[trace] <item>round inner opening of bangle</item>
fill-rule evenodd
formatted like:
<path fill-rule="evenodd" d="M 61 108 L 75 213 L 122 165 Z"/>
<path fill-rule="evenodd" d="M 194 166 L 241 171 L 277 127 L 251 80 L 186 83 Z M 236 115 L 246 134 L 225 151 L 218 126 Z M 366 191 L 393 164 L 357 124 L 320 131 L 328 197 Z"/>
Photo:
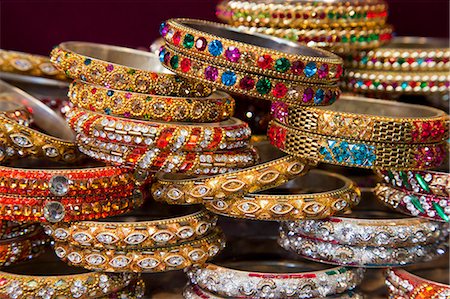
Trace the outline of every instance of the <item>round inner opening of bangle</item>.
<path fill-rule="evenodd" d="M 389 43 L 385 46 L 380 49 L 384 50 L 393 49 L 393 50 L 397 49 L 412 50 L 412 51 L 417 50 L 417 51 L 431 49 L 441 48 L 450 50 L 449 45 L 449 40 L 441 38 L 417 37 L 409 37 L 396 37 Z"/>
<path fill-rule="evenodd" d="M 281 260 L 277 261 L 273 260 L 238 260 L 218 262 L 217 263 L 213 262 L 214 264 L 231 269 L 236 270 L 262 274 L 267 273 L 301 273 L 318 271 L 330 269 L 332 267 L 321 263 L 307 262 L 308 261 L 303 262 L 294 260 Z"/>
<path fill-rule="evenodd" d="M 294 43 L 283 39 L 256 33 L 249 34 L 229 26 L 225 26 L 218 24 L 208 23 L 204 23 L 194 20 L 183 20 L 179 23 L 196 30 L 217 36 L 218 38 L 222 38 L 259 47 L 271 49 L 290 54 L 297 55 L 310 56 L 320 58 L 328 58 L 330 57 L 323 52 L 316 49 Z"/>
<path fill-rule="evenodd" d="M 341 218 L 359 219 L 364 220 L 383 220 L 404 219 L 417 219 L 410 216 L 401 214 L 394 211 L 390 212 L 384 211 L 375 211 L 363 210 L 359 210 L 355 207 L 356 208 L 352 209 L 352 213 L 348 215 L 343 215 L 338 217 Z"/>
<path fill-rule="evenodd" d="M 83 42 L 67 42 L 60 44 L 61 48 L 89 58 L 92 58 L 132 68 L 153 72 L 171 74 L 171 72 L 164 68 L 159 61 L 159 59 L 155 54 L 148 52 L 122 47 L 116 46 Z"/>
<path fill-rule="evenodd" d="M 447 261 L 447 262 L 443 261 L 442 261 L 442 259 L 437 260 L 442 262 L 442 263 L 433 262 L 431 263 L 435 263 L 435 267 L 426 269 L 420 269 L 409 272 L 423 279 L 424 279 L 443 284 L 449 285 L 450 283 L 450 277 L 448 269 L 448 257 L 449 259 L 448 254 L 444 257 Z"/>
<path fill-rule="evenodd" d="M 5 112 L 13 112 L 20 109 L 25 109 L 25 107 L 20 104 L 13 101 L 14 97 L 14 96 L 2 93 L 1 95 L 0 93 L 0 111 Z M 11 99 L 8 98 L 11 97 Z"/>
<path fill-rule="evenodd" d="M 6 267 L 2 268 L 1 271 L 7 273 L 19 275 L 34 276 L 62 276 L 83 274 L 92 272 L 79 267 L 72 267 L 68 266 L 65 262 L 60 261 L 57 257 L 46 253 L 46 254 L 40 256 L 35 258 L 31 261 L 26 262 L 19 264 Z"/>

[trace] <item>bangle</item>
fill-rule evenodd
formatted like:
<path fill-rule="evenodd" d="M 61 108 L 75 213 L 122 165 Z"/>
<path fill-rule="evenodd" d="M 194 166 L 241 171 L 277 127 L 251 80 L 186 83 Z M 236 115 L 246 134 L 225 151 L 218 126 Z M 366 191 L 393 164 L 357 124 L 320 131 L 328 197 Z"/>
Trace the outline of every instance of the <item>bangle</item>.
<path fill-rule="evenodd" d="M 304 131 L 329 136 L 378 142 L 409 143 L 431 143 L 440 142 L 448 139 L 448 130 L 444 129 L 448 126 L 449 117 L 444 111 L 431 107 L 381 100 L 346 95 L 333 105 L 327 108 L 311 107 L 305 107 L 301 108 L 290 106 L 282 102 L 273 102 L 271 108 L 272 114 L 277 121 L 286 125 Z"/>
<path fill-rule="evenodd" d="M 384 202 L 388 206 L 398 211 L 409 215 L 421 217 L 439 221 L 449 222 L 450 210 L 450 199 L 447 197 L 442 197 L 434 195 L 421 194 L 408 191 L 408 190 L 397 189 L 386 184 L 378 184 L 375 189 L 375 193 L 378 197 L 378 199 Z"/>
<path fill-rule="evenodd" d="M 186 55 L 166 45 L 161 51 L 160 55 L 163 65 L 172 71 L 177 72 L 182 76 L 200 81 L 220 89 L 251 97 L 273 101 L 278 100 L 292 103 L 294 105 L 330 105 L 339 97 L 340 93 L 339 87 L 335 84 L 316 84 L 291 81 L 258 75 L 250 72 L 229 69 L 205 60 L 200 60 Z M 170 62 L 175 58 L 181 62 L 178 64 L 174 64 Z"/>
<path fill-rule="evenodd" d="M 217 228 L 213 232 L 201 238 L 188 242 L 184 242 L 173 246 L 152 248 L 139 250 L 117 251 L 113 249 L 98 250 L 86 247 L 77 247 L 67 243 L 55 242 L 55 252 L 57 256 L 70 265 L 83 267 L 87 269 L 98 270 L 110 272 L 143 272 L 152 273 L 183 269 L 193 265 L 203 264 L 209 259 L 217 255 L 225 245 L 223 233 Z"/>
<path fill-rule="evenodd" d="M 248 146 L 251 134 L 251 130 L 246 123 L 234 118 L 218 123 L 199 124 L 193 123 L 170 123 L 151 121 L 143 121 L 117 117 L 102 114 L 79 108 L 73 108 L 66 116 L 69 124 L 74 130 L 78 134 L 82 133 L 88 137 L 94 138 L 100 141 L 121 145 L 126 145 L 148 149 L 156 149 L 168 151 L 213 151 L 240 148 Z"/>
<path fill-rule="evenodd" d="M 377 48 L 389 42 L 392 37 L 393 28 L 388 25 L 383 25 L 385 26 L 372 28 L 359 27 L 347 29 L 338 28 L 329 30 L 317 29 L 306 29 L 284 28 L 278 29 L 266 27 L 253 27 L 239 26 L 238 29 L 251 33 L 258 33 L 270 35 L 286 39 L 295 42 L 306 44 L 312 47 L 319 47 L 327 49 L 336 53 L 345 54 L 360 50 Z"/>
<path fill-rule="evenodd" d="M 161 151 L 157 148 L 147 149 L 141 147 L 136 148 L 105 142 L 79 134 L 77 137 L 80 151 L 88 156 L 101 161 L 121 166 L 125 166 L 145 172 L 156 172 L 160 171 L 169 172 L 175 172 L 195 174 L 213 174 L 224 173 L 234 169 L 248 167 L 255 164 L 258 159 L 258 154 L 254 148 L 250 147 L 237 150 L 210 152 L 183 152 Z"/>
<path fill-rule="evenodd" d="M 285 230 L 281 230 L 279 242 L 284 249 L 294 252 L 304 258 L 333 265 L 343 265 L 355 267 L 376 268 L 394 267 L 431 261 L 444 254 L 447 250 L 447 241 L 441 239 L 439 243 L 406 247 L 391 247 L 369 246 L 362 245 L 360 246 L 351 246 L 344 244 L 338 244 L 292 234 Z"/>
<path fill-rule="evenodd" d="M 33 122 L 33 118 L 29 110 L 23 105 L 17 102 L 17 97 L 6 94 L 2 94 L 0 100 L 0 115 L 5 117 L 16 122 L 20 125 L 28 127 Z"/>
<path fill-rule="evenodd" d="M 229 119 L 234 113 L 235 104 L 234 99 L 227 94 L 222 92 L 215 92 L 206 98 L 164 97 L 166 96 L 152 96 L 144 94 L 110 89 L 97 85 L 93 85 L 80 81 L 76 81 L 71 84 L 69 92 L 69 97 L 72 103 L 79 107 L 100 113 L 122 117 L 138 119 L 153 120 L 159 120 L 169 122 L 217 122 Z"/>
<path fill-rule="evenodd" d="M 216 12 L 216 16 L 223 21 L 234 26 L 242 25 L 249 26 L 266 26 L 276 28 L 322 28 L 327 29 L 345 27 L 343 28 L 362 26 L 373 27 L 383 25 L 387 17 L 387 4 L 383 1 L 354 1 L 346 2 L 338 1 L 326 2 L 292 1 L 288 3 L 283 3 L 275 1 L 246 1 L 226 0 L 221 2 L 217 5 Z"/>
<path fill-rule="evenodd" d="M 74 270 L 59 262 L 53 261 L 28 263 L 4 269 L 0 272 L 0 279 L 2 283 L 0 286 L 0 296 L 3 298 L 36 298 L 40 297 L 51 298 L 99 298 L 121 290 L 125 288 L 137 278 L 137 275 L 132 273 L 110 273 L 92 272 L 72 274 L 64 274 Z M 42 268 L 45 268 L 47 275 L 42 275 Z"/>
<path fill-rule="evenodd" d="M 208 233 L 216 226 L 217 217 L 202 209 L 185 207 L 182 209 L 172 206 L 167 207 L 160 205 L 155 205 L 143 207 L 123 216 L 118 216 L 100 221 L 89 221 L 65 223 L 50 226 L 46 226 L 46 232 L 58 242 L 69 242 L 72 246 L 87 247 L 98 249 L 115 249 L 120 250 L 134 248 L 150 248 L 163 246 L 174 245 L 181 242 L 192 241 L 201 237 Z M 169 216 L 162 217 L 157 215 L 154 211 L 163 209 Z M 147 220 L 155 217 L 158 220 Z"/>
<path fill-rule="evenodd" d="M 39 224 L 35 223 L 31 223 L 27 222 L 23 223 L 10 221 L 0 221 L 0 241 L 3 240 L 11 239 L 20 237 L 26 235 L 30 234 L 36 231 L 40 228 Z"/>
<path fill-rule="evenodd" d="M 450 65 L 450 51 L 447 39 L 430 38 L 422 37 L 396 37 L 388 44 L 375 50 L 355 52 L 347 56 L 346 63 L 350 68 L 365 69 L 387 70 L 410 71 L 447 71 Z"/>
<path fill-rule="evenodd" d="M 29 156 L 34 157 L 44 157 L 52 160 L 73 161 L 77 158 L 79 154 L 76 146 L 73 142 L 74 136 L 70 128 L 64 120 L 43 104 L 23 91 L 8 84 L 0 80 L 0 92 L 5 93 L 16 99 L 24 106 L 33 111 L 33 123 L 51 135 L 46 134 L 23 125 L 13 119 L 9 119 L 4 115 L 0 113 L 0 162 L 4 163 L 8 160 L 17 159 Z"/>
<path fill-rule="evenodd" d="M 280 224 L 283 230 L 304 238 L 335 244 L 353 246 L 384 246 L 395 247 L 414 246 L 432 244 L 437 242 L 448 235 L 448 225 L 445 223 L 440 223 L 418 218 L 407 218 L 403 216 L 385 212 L 377 211 L 353 211 L 349 216 L 343 216 L 339 217 L 335 216 L 322 220 L 308 220 L 300 222 L 288 222 Z"/>
<path fill-rule="evenodd" d="M 243 199 L 247 193 L 253 193 L 272 188 L 281 185 L 298 176 L 306 173 L 310 169 L 305 162 L 289 156 L 284 156 L 266 142 L 258 147 L 261 157 L 262 163 L 251 167 L 213 176 L 190 177 L 185 175 L 175 174 L 160 174 L 157 178 L 157 182 L 152 185 L 152 190 L 153 198 L 158 201 L 165 201 L 170 204 L 192 204 L 215 200 Z"/>
<path fill-rule="evenodd" d="M 328 84 L 337 82 L 342 74 L 342 59 L 333 53 L 321 49 L 311 48 L 300 44 L 292 43 L 283 39 L 257 34 L 250 35 L 233 27 L 213 22 L 190 19 L 171 19 L 161 25 L 160 32 L 165 41 L 167 46 L 185 55 L 202 60 L 207 60 L 224 67 L 269 77 L 293 81 Z M 170 65 L 174 65 L 172 56 Z"/>
<path fill-rule="evenodd" d="M 345 166 L 376 169 L 391 169 L 395 170 L 414 169 L 421 169 L 437 167 L 442 164 L 447 151 L 445 142 L 429 144 L 398 144 L 352 140 L 344 138 L 331 137 L 306 132 L 286 126 L 275 121 L 272 121 L 268 130 L 268 136 L 271 143 L 286 153 L 297 157 L 331 164 L 335 164 Z"/>
<path fill-rule="evenodd" d="M 131 173 L 123 169 L 106 166 L 102 167 L 67 169 L 43 169 L 39 164 L 36 169 L 25 169 L 18 167 L 12 167 L 0 166 L 1 179 L 0 195 L 1 220 L 51 222 L 85 220 L 105 217 L 107 215 L 113 215 L 126 212 L 141 204 L 142 198 L 139 190 L 135 190 L 134 178 Z"/>
<path fill-rule="evenodd" d="M 448 172 L 428 171 L 417 171 L 411 170 L 405 171 L 383 170 L 377 171 L 379 177 L 392 187 L 397 188 L 405 189 L 413 192 L 440 196 L 443 197 L 450 196 L 450 175 Z"/>
<path fill-rule="evenodd" d="M 83 42 L 65 42 L 54 48 L 51 54 L 51 62 L 60 70 L 64 72 L 68 77 L 81 80 L 114 89 L 132 91 L 152 94 L 178 96 L 208 96 L 212 91 L 210 87 L 199 82 L 189 81 L 180 78 L 175 75 L 164 70 L 161 66 L 156 55 L 148 52 L 121 47 L 99 44 Z"/>
<path fill-rule="evenodd" d="M 208 263 L 201 267 L 188 269 L 188 276 L 191 283 L 204 290 L 223 297 L 242 298 L 313 298 L 341 293 L 354 288 L 362 281 L 364 269 L 340 267 L 330 268 L 317 263 L 304 263 L 293 260 L 285 260 L 281 261 L 273 260 L 256 261 L 252 260 L 239 260 L 216 264 Z"/>

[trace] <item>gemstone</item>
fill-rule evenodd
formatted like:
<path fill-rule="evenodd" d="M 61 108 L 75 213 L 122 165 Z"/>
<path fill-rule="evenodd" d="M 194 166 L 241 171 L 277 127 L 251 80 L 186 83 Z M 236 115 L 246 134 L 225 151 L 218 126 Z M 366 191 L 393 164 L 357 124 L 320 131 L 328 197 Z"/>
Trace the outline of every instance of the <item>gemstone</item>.
<path fill-rule="evenodd" d="M 205 70 L 205 77 L 207 80 L 214 81 L 218 78 L 218 69 L 212 66 L 207 66 Z"/>
<path fill-rule="evenodd" d="M 93 237 L 87 234 L 82 232 L 78 232 L 73 235 L 73 239 L 77 242 L 83 244 L 85 244 L 91 241 L 92 238 Z"/>
<path fill-rule="evenodd" d="M 44 152 L 47 157 L 49 157 L 53 158 L 58 156 L 59 154 L 58 150 L 54 147 L 49 145 L 44 147 L 43 148 Z"/>
<path fill-rule="evenodd" d="M 78 298 L 82 296 L 83 294 L 87 292 L 87 287 L 82 284 L 84 283 L 80 280 L 76 280 L 71 287 L 70 292 L 71 290 L 72 295 L 74 298 Z"/>
<path fill-rule="evenodd" d="M 159 56 L 158 54 L 160 62 L 164 62 L 164 59 L 165 55 L 167 52 L 165 48 L 164 48 L 159 52 Z M 111 95 L 108 94 L 110 97 L 112 94 Z M 111 91 L 112 93 L 114 92 L 112 91 Z"/>
<path fill-rule="evenodd" d="M 89 264 L 94 265 L 100 265 L 104 263 L 106 259 L 101 255 L 99 254 L 91 254 L 86 257 L 86 260 Z"/>
<path fill-rule="evenodd" d="M 438 214 L 440 218 L 446 222 L 449 222 L 449 216 L 445 214 L 444 210 L 443 209 L 438 203 L 434 202 L 432 204 L 434 208 Z"/>
<path fill-rule="evenodd" d="M 177 69 L 179 66 L 179 59 L 178 55 L 173 55 L 175 56 L 172 56 L 170 60 L 170 64 L 172 68 Z"/>
<path fill-rule="evenodd" d="M 422 213 L 426 212 L 425 211 L 421 203 L 420 204 L 420 200 L 414 195 L 410 195 L 409 197 L 410 201 L 414 206 L 416 209 Z"/>
<path fill-rule="evenodd" d="M 421 175 L 422 174 L 417 173 L 416 172 L 415 177 L 417 181 L 421 187 L 421 188 L 427 192 L 430 192 L 430 189 L 427 183 Z"/>
<path fill-rule="evenodd" d="M 254 88 L 255 84 L 255 80 L 248 76 L 244 76 L 240 81 L 239 84 L 240 88 L 244 90 L 252 90 Z"/>
<path fill-rule="evenodd" d="M 67 257 L 70 262 L 76 264 L 81 263 L 82 259 L 81 255 L 79 253 L 75 252 L 72 252 L 68 254 Z"/>
<path fill-rule="evenodd" d="M 178 31 L 173 35 L 172 40 L 174 44 L 174 45 L 178 46 L 180 44 L 181 38 L 181 33 Z"/>
<path fill-rule="evenodd" d="M 325 78 L 329 75 L 328 74 L 329 69 L 328 64 L 322 64 L 318 70 L 317 73 L 318 73 L 318 77 L 321 79 Z"/>
<path fill-rule="evenodd" d="M 225 51 L 225 56 L 227 59 L 228 60 L 232 62 L 236 62 L 239 61 L 241 55 L 239 49 L 235 47 L 231 46 Z"/>
<path fill-rule="evenodd" d="M 162 23 L 161 24 L 159 30 L 159 32 L 162 37 L 165 37 L 167 34 L 169 29 L 167 24 L 164 22 Z"/>
<path fill-rule="evenodd" d="M 237 77 L 235 73 L 229 70 L 222 73 L 222 75 L 221 80 L 224 85 L 228 86 L 232 86 L 236 83 Z"/>
<path fill-rule="evenodd" d="M 284 58 L 280 58 L 275 61 L 275 67 L 274 65 L 275 70 L 279 71 L 284 73 L 284 72 L 288 71 L 291 66 L 290 62 L 288 59 Z"/>
<path fill-rule="evenodd" d="M 181 70 L 185 73 L 189 72 L 189 71 L 191 68 L 191 60 L 188 58 L 183 58 L 183 60 L 181 62 Z"/>
<path fill-rule="evenodd" d="M 315 75 L 317 71 L 317 66 L 315 62 L 310 62 L 305 66 L 304 71 L 305 76 L 309 78 Z"/>
<path fill-rule="evenodd" d="M 178 231 L 177 234 L 179 237 L 184 239 L 192 237 L 194 233 L 193 229 L 189 227 L 185 227 L 187 228 L 183 228 Z"/>
<path fill-rule="evenodd" d="M 268 69 L 272 68 L 273 60 L 271 56 L 267 54 L 260 56 L 257 61 L 257 64 L 260 68 L 264 69 Z"/>
<path fill-rule="evenodd" d="M 109 233 L 101 233 L 95 237 L 100 242 L 106 244 L 112 244 L 118 241 L 119 239 L 118 237 L 113 234 Z"/>
<path fill-rule="evenodd" d="M 141 233 L 132 233 L 126 237 L 124 241 L 128 244 L 132 245 L 136 245 L 142 243 L 147 237 L 147 236 Z"/>
<path fill-rule="evenodd" d="M 312 88 L 309 87 L 305 89 L 303 95 L 303 102 L 307 103 L 312 101 L 312 100 L 314 96 L 314 92 Z"/>
<path fill-rule="evenodd" d="M 118 256 L 114 258 L 108 263 L 113 267 L 116 268 L 122 268 L 126 266 L 130 263 L 130 259 L 128 257 L 124 256 Z"/>
<path fill-rule="evenodd" d="M 183 46 L 188 49 L 192 48 L 194 45 L 194 36 L 188 33 L 187 33 L 184 38 L 183 42 Z"/>
<path fill-rule="evenodd" d="M 304 63 L 301 61 L 294 61 L 292 64 L 291 68 L 291 72 L 296 75 L 300 75 L 303 71 L 304 67 Z"/>
<path fill-rule="evenodd" d="M 161 243 L 165 243 L 169 241 L 169 240 L 173 238 L 173 235 L 169 232 L 160 232 L 156 234 L 151 238 L 153 239 L 157 242 Z"/>
<path fill-rule="evenodd" d="M 157 260 L 152 258 L 146 258 L 141 260 L 137 263 L 138 265 L 138 266 L 144 269 L 150 269 L 154 268 L 160 264 L 161 263 Z"/>
<path fill-rule="evenodd" d="M 24 59 L 15 59 L 12 63 L 13 66 L 17 69 L 21 71 L 27 71 L 31 69 L 32 67 L 32 65 L 28 60 Z"/>
<path fill-rule="evenodd" d="M 287 122 L 288 112 L 288 106 L 286 103 L 278 101 L 274 102 L 273 102 L 271 106 L 271 112 L 274 117 L 275 118 L 284 123 Z"/>
<path fill-rule="evenodd" d="M 262 95 L 264 95 L 268 93 L 271 89 L 271 83 L 269 79 L 267 78 L 261 78 L 256 84 L 256 90 Z"/>
<path fill-rule="evenodd" d="M 184 262 L 184 258 L 181 256 L 172 256 L 168 258 L 164 261 L 169 265 L 167 266 L 176 267 L 182 265 Z"/>
<path fill-rule="evenodd" d="M 214 40 L 209 43 L 208 48 L 209 53 L 214 56 L 218 56 L 222 54 L 223 48 L 222 43 L 218 40 Z"/>
<path fill-rule="evenodd" d="M 200 37 L 196 40 L 195 45 L 196 49 L 200 51 L 204 51 L 206 48 L 207 42 L 205 38 L 201 37 Z"/>
<path fill-rule="evenodd" d="M 314 103 L 317 104 L 321 104 L 324 99 L 325 94 L 324 90 L 319 88 L 316 92 L 315 96 L 314 97 Z"/>
<path fill-rule="evenodd" d="M 48 201 L 44 207 L 44 218 L 48 221 L 54 223 L 61 221 L 64 218 L 65 214 L 65 209 L 63 205 L 59 202 L 54 201 L 50 201 L 49 203 Z"/>
<path fill-rule="evenodd" d="M 54 236 L 59 239 L 62 240 L 66 239 L 68 236 L 69 235 L 67 231 L 61 228 L 57 228 L 54 233 Z"/>
<path fill-rule="evenodd" d="M 286 94 L 288 92 L 288 88 L 282 83 L 277 83 L 274 88 L 272 92 L 275 97 L 278 98 L 283 98 Z"/>
<path fill-rule="evenodd" d="M 49 189 L 51 193 L 57 196 L 63 196 L 68 193 L 69 189 L 70 186 L 72 182 L 66 177 L 61 175 L 56 175 L 51 178 L 49 182 Z"/>
<path fill-rule="evenodd" d="M 21 134 L 11 134 L 10 137 L 13 142 L 17 145 L 21 147 L 27 148 L 33 146 L 33 144 L 30 139 L 26 136 Z"/>

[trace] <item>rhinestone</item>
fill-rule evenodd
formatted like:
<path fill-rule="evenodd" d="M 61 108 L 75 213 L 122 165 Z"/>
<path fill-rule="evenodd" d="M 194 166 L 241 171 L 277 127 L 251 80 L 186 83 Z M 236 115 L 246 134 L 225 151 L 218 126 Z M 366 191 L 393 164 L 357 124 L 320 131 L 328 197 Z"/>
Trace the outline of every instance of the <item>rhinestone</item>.
<path fill-rule="evenodd" d="M 156 242 L 164 243 L 168 242 L 173 236 L 170 232 L 160 232 L 156 234 L 152 237 Z"/>
<path fill-rule="evenodd" d="M 99 242 L 106 244 L 112 244 L 118 241 L 118 237 L 113 234 L 109 233 L 101 233 L 96 237 Z"/>
<path fill-rule="evenodd" d="M 79 253 L 75 252 L 72 252 L 68 254 L 67 257 L 69 261 L 75 264 L 81 263 L 82 259 L 81 255 Z"/>
<path fill-rule="evenodd" d="M 21 134 L 11 134 L 10 137 L 13 142 L 17 145 L 21 147 L 28 148 L 33 146 L 33 144 L 30 139 L 26 136 Z"/>
<path fill-rule="evenodd" d="M 184 258 L 181 256 L 173 256 L 168 258 L 164 261 L 169 265 L 167 266 L 176 267 L 182 265 L 184 261 Z"/>
<path fill-rule="evenodd" d="M 83 244 L 89 243 L 92 238 L 93 237 L 85 233 L 76 233 L 73 235 L 73 239 L 77 242 Z"/>
<path fill-rule="evenodd" d="M 86 257 L 86 260 L 89 264 L 94 265 L 100 265 L 104 263 L 105 262 L 105 258 L 102 255 L 98 254 L 91 254 Z"/>
<path fill-rule="evenodd" d="M 64 218 L 65 214 L 65 209 L 63 205 L 59 202 L 53 201 L 49 201 L 44 207 L 44 218 L 48 221 L 53 223 L 61 221 Z"/>
<path fill-rule="evenodd" d="M 184 239 L 192 237 L 194 234 L 194 230 L 192 228 L 188 227 L 180 229 L 178 233 L 177 234 L 179 237 Z"/>
<path fill-rule="evenodd" d="M 122 268 L 126 266 L 130 263 L 130 259 L 125 256 L 117 256 L 109 262 L 110 265 L 116 268 Z"/>
<path fill-rule="evenodd" d="M 61 247 L 56 247 L 55 249 L 55 253 L 59 258 L 63 258 L 66 254 L 66 251 Z"/>
<path fill-rule="evenodd" d="M 68 237 L 69 233 L 65 230 L 61 228 L 57 228 L 54 233 L 54 235 L 56 238 L 64 240 L 65 239 Z"/>
<path fill-rule="evenodd" d="M 60 175 L 56 175 L 51 178 L 49 182 L 49 186 L 50 192 L 57 196 L 62 196 L 68 193 L 70 184 L 72 183 L 67 177 Z"/>
<path fill-rule="evenodd" d="M 146 258 L 141 260 L 137 263 L 139 267 L 146 269 L 150 269 L 154 268 L 160 264 L 161 263 L 157 260 L 152 258 Z"/>

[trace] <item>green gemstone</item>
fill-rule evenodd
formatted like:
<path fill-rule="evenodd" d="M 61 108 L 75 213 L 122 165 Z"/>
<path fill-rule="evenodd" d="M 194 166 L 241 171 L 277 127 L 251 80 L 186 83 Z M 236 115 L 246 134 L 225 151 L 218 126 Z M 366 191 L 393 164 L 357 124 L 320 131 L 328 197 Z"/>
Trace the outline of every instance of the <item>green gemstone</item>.
<path fill-rule="evenodd" d="M 373 84 L 376 88 L 377 87 L 382 83 L 379 81 L 374 81 Z"/>
<path fill-rule="evenodd" d="M 329 19 L 333 19 L 335 16 L 335 15 L 331 10 L 329 13 L 328 11 L 328 15 L 327 13 Z"/>
<path fill-rule="evenodd" d="M 132 69 L 129 69 L 128 72 L 128 74 L 132 74 L 131 75 L 135 74 L 136 70 Z"/>
<path fill-rule="evenodd" d="M 68 283 L 65 280 L 61 279 L 57 281 L 54 284 L 55 287 L 58 288 L 64 288 L 68 287 Z"/>
<path fill-rule="evenodd" d="M 353 35 L 350 37 L 350 41 L 353 43 L 355 43 L 357 41 L 357 37 Z"/>
<path fill-rule="evenodd" d="M 274 65 L 275 70 L 279 71 L 280 72 L 285 72 L 289 69 L 291 65 L 288 59 L 284 58 L 280 58 L 275 61 L 275 67 Z"/>
<path fill-rule="evenodd" d="M 342 40 L 343 43 L 347 43 L 348 41 L 348 37 L 347 36 L 343 36 L 341 40 Z"/>
<path fill-rule="evenodd" d="M 146 101 L 148 102 L 152 100 L 152 97 L 148 96 L 147 98 L 146 96 Z"/>
<path fill-rule="evenodd" d="M 367 64 L 369 58 L 366 56 L 364 56 L 361 60 L 361 61 L 363 64 Z"/>
<path fill-rule="evenodd" d="M 420 87 L 423 88 L 427 87 L 428 83 L 427 85 L 427 82 L 421 82 Z"/>
<path fill-rule="evenodd" d="M 183 45 L 184 47 L 189 49 L 193 47 L 194 43 L 194 36 L 190 34 L 186 34 L 183 41 Z"/>
<path fill-rule="evenodd" d="M 347 272 L 348 268 L 344 267 L 342 268 L 341 268 L 337 271 L 342 274 L 343 273 Z"/>
<path fill-rule="evenodd" d="M 256 90 L 262 95 L 264 95 L 268 93 L 271 89 L 271 84 L 270 80 L 266 78 L 261 78 L 256 84 Z"/>
<path fill-rule="evenodd" d="M 328 270 L 330 271 L 325 271 L 325 274 L 329 275 L 329 276 L 337 274 L 337 272 L 333 270 Z"/>
<path fill-rule="evenodd" d="M 173 55 L 170 61 L 170 64 L 172 68 L 177 69 L 179 66 L 179 59 L 178 55 L 174 55 L 174 57 Z"/>
<path fill-rule="evenodd" d="M 405 63 L 405 59 L 403 58 L 398 58 L 397 61 L 400 65 L 404 63 Z"/>
<path fill-rule="evenodd" d="M 418 173 L 417 174 L 416 172 L 415 177 L 419 184 L 422 188 L 424 190 L 427 192 L 430 192 L 430 189 L 427 183 L 422 176 Z"/>
<path fill-rule="evenodd" d="M 394 174 L 390 171 L 389 170 L 387 174 L 390 180 L 391 181 L 395 179 Z"/>
<path fill-rule="evenodd" d="M 436 211 L 438 214 L 444 221 L 449 222 L 449 218 L 448 215 L 445 214 L 443 209 L 442 208 L 438 203 L 434 202 L 433 201 L 433 206 Z"/>
<path fill-rule="evenodd" d="M 404 171 L 400 171 L 399 174 L 402 180 L 403 184 L 407 189 L 411 189 L 411 186 L 408 180 L 408 178 L 405 172 Z"/>
<path fill-rule="evenodd" d="M 38 282 L 34 280 L 30 280 L 32 281 L 29 281 L 26 283 L 27 287 L 31 288 L 29 289 L 34 289 L 38 286 Z"/>
<path fill-rule="evenodd" d="M 410 195 L 411 202 L 415 207 L 418 210 L 422 213 L 425 211 L 420 202 L 418 198 L 414 195 Z"/>

